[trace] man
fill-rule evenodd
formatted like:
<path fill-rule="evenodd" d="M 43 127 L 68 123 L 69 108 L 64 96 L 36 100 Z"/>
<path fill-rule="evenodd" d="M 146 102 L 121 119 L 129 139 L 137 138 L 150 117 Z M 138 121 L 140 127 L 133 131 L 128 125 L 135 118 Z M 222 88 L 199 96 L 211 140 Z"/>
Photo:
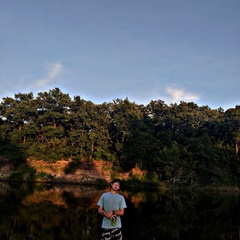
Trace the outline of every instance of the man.
<path fill-rule="evenodd" d="M 98 213 L 102 215 L 103 216 L 102 225 L 102 229 L 101 240 L 122 240 L 121 223 L 121 217 L 124 213 L 124 209 L 127 207 L 126 204 L 124 197 L 120 194 L 118 194 L 119 189 L 120 191 L 120 187 L 121 181 L 118 179 L 114 179 L 110 184 L 110 191 L 102 194 L 97 204 L 98 206 Z"/>

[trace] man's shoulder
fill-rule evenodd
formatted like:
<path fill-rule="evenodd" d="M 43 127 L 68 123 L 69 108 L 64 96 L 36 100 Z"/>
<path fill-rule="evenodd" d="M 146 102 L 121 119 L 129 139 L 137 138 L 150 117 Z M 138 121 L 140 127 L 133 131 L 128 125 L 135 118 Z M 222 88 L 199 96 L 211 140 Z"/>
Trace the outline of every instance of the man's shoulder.
<path fill-rule="evenodd" d="M 104 192 L 104 194 L 103 192 L 101 196 L 103 196 L 101 197 L 107 196 L 111 193 L 109 192 Z"/>
<path fill-rule="evenodd" d="M 121 193 L 117 193 L 117 195 L 123 197 L 123 195 Z"/>
<path fill-rule="evenodd" d="M 120 198 L 124 199 L 124 196 L 122 194 L 118 193 L 117 192 L 117 197 Z"/>

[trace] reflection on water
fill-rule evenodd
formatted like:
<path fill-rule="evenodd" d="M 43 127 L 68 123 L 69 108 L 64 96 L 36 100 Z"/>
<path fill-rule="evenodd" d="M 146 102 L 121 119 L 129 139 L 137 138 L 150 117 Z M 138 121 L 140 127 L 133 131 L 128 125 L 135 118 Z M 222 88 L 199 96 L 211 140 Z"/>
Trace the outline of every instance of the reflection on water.
<path fill-rule="evenodd" d="M 0 183 L 0 240 L 53 240 L 57 239 L 68 240 L 72 239 L 93 240 L 99 240 L 101 218 L 98 214 L 96 204 L 103 190 L 97 190 L 93 187 L 86 186 L 70 185 L 59 186 L 41 185 L 33 187 L 23 185 L 21 186 L 10 186 L 5 183 Z M 187 193 L 175 195 L 173 194 L 165 194 L 158 192 L 142 192 L 134 193 L 125 191 L 121 193 L 125 196 L 128 207 L 124 216 L 122 219 L 123 223 L 124 240 L 167 240 L 176 239 L 193 240 L 228 239 L 235 240 L 239 239 L 240 224 L 239 217 L 239 195 L 221 194 L 193 194 Z"/>

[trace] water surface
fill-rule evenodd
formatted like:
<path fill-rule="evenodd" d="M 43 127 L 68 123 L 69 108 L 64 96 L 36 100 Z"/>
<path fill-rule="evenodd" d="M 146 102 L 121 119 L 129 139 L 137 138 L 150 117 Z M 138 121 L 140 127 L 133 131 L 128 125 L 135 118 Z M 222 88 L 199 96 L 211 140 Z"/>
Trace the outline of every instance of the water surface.
<path fill-rule="evenodd" d="M 100 196 L 105 190 L 98 190 L 93 187 L 74 185 L 38 185 L 33 187 L 25 185 L 17 186 L 10 186 L 6 183 L 0 183 L 0 240 L 53 240 L 57 239 L 61 240 L 99 240 L 100 228 L 102 218 L 97 212 L 97 208 L 96 204 Z M 162 193 L 157 191 L 151 192 L 136 192 L 122 191 L 128 206 L 123 217 L 122 216 L 124 240 L 170 240 L 174 239 L 195 240 L 209 240 L 213 239 L 220 240 L 239 240 L 240 223 L 239 218 L 239 195 L 223 193 L 192 193 L 170 194 Z"/>

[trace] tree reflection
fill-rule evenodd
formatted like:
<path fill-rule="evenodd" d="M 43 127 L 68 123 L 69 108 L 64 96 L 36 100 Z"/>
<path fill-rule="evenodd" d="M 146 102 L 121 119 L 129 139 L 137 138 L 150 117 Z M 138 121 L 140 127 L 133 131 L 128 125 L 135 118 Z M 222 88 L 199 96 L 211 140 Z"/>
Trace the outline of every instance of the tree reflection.
<path fill-rule="evenodd" d="M 60 239 L 67 240 L 72 239 L 95 240 L 99 240 L 99 236 L 101 223 L 101 217 L 97 212 L 96 202 L 103 191 L 90 187 L 73 185 L 71 186 L 37 186 L 33 188 L 24 187 L 12 188 L 6 185 L 0 184 L 0 239 L 30 239 L 34 240 L 41 239 L 47 240 Z M 238 195 L 204 194 L 165 194 L 157 192 L 143 192 L 133 193 L 125 191 L 121 193 L 125 196 L 128 206 L 123 217 L 123 229 L 124 239 L 152 240 L 163 239 L 200 239 L 238 239 L 239 219 L 239 210 Z"/>
<path fill-rule="evenodd" d="M 139 204 L 137 208 L 128 209 L 127 214 L 128 215 L 125 226 L 125 232 L 127 232 L 130 239 L 137 239 L 141 240 L 148 239 L 231 239 L 238 239 L 239 217 L 239 210 L 238 196 L 230 195 L 223 195 L 201 194 L 194 197 L 190 195 L 160 195 L 156 198 L 157 193 L 153 193 L 153 198 L 149 197 L 146 201 Z"/>

